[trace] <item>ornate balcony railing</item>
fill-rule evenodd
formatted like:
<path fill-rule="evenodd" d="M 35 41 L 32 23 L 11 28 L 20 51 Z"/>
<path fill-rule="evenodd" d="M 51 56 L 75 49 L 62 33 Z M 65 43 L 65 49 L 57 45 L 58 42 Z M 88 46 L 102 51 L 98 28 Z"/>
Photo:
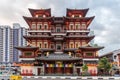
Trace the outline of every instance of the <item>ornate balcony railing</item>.
<path fill-rule="evenodd" d="M 21 55 L 20 58 L 35 58 L 35 56 L 25 56 Z"/>
<path fill-rule="evenodd" d="M 50 32 L 52 31 L 48 29 L 46 30 L 38 30 L 34 29 L 30 29 L 29 28 L 28 33 L 33 32 Z"/>
<path fill-rule="evenodd" d="M 90 29 L 81 29 L 79 30 L 66 30 L 66 32 L 90 32 Z"/>
<path fill-rule="evenodd" d="M 100 58 L 97 56 L 85 56 L 82 58 Z"/>

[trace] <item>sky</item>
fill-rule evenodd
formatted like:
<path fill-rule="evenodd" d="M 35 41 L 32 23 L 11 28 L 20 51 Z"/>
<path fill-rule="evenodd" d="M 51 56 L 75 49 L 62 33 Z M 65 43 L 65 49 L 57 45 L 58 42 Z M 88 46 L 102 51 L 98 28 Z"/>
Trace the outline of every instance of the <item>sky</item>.
<path fill-rule="evenodd" d="M 21 26 L 29 28 L 26 22 L 24 21 L 23 16 L 31 16 L 29 10 L 28 12 L 28 8 L 37 9 L 51 8 L 52 17 L 53 16 L 65 16 L 66 14 L 66 8 L 78 9 L 82 9 L 89 8 L 89 10 L 86 17 L 95 16 L 95 18 L 91 24 L 90 24 L 89 28 L 93 31 L 94 31 L 95 36 L 94 43 L 99 45 L 100 46 L 104 46 L 105 48 L 100 51 L 100 55 L 110 52 L 114 50 L 120 49 L 120 13 L 120 0 L 1 0 L 0 3 L 0 25 L 10 25 L 12 28 L 12 24 L 15 23 L 19 23 Z"/>

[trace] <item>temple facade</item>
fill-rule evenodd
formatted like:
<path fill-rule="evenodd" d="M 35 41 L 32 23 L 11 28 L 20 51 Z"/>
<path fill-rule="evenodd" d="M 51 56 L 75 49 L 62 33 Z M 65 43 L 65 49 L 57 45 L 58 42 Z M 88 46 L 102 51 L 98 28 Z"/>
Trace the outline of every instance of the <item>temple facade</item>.
<path fill-rule="evenodd" d="M 24 20 L 26 21 L 29 26 L 28 34 L 23 36 L 26 40 L 27 40 L 28 44 L 27 46 L 19 46 L 15 48 L 19 50 L 23 53 L 22 54 L 20 57 L 20 62 L 15 64 L 21 67 L 21 75 L 25 76 L 30 75 L 81 75 L 82 69 L 82 65 L 85 64 L 88 66 L 88 72 L 92 75 L 96 75 L 97 73 L 97 64 L 99 59 L 97 53 L 98 55 L 98 50 L 102 49 L 103 47 L 89 45 L 89 42 L 96 36 L 92 35 L 89 35 L 90 31 L 88 28 L 90 24 L 94 18 L 94 16 L 90 17 L 86 17 L 86 15 L 89 9 L 67 9 L 66 14 L 66 16 L 61 17 L 57 17 L 51 16 L 51 9 L 29 9 L 30 13 L 31 13 L 32 17 L 27 17 L 23 16 Z"/>

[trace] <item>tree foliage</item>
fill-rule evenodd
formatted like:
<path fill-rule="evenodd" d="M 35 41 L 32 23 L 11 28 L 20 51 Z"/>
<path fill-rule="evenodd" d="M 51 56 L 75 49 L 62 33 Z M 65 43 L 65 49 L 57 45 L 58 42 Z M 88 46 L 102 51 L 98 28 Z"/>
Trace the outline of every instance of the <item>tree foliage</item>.
<path fill-rule="evenodd" d="M 98 69 L 101 69 L 108 72 L 111 68 L 111 64 L 110 63 L 106 57 L 104 57 L 100 59 L 98 65 Z"/>
<path fill-rule="evenodd" d="M 82 69 L 85 73 L 86 72 L 88 71 L 88 67 L 85 63 L 82 67 Z"/>

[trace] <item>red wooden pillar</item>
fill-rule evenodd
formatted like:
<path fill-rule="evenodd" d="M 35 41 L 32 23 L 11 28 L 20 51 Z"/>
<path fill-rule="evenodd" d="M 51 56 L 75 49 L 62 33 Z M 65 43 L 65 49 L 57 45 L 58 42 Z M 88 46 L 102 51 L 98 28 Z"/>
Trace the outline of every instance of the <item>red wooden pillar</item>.
<path fill-rule="evenodd" d="M 44 30 L 44 22 L 42 22 L 42 30 Z"/>
<path fill-rule="evenodd" d="M 70 23 L 66 22 L 66 28 L 67 26 L 66 30 L 69 30 L 69 24 Z"/>
<path fill-rule="evenodd" d="M 74 24 L 73 30 L 75 30 L 75 21 Z"/>
<path fill-rule="evenodd" d="M 50 30 L 50 28 L 51 22 L 48 22 L 48 30 Z"/>
<path fill-rule="evenodd" d="M 36 25 L 36 31 L 37 29 L 37 22 L 35 23 Z"/>
<path fill-rule="evenodd" d="M 74 49 L 75 47 L 75 39 L 74 41 Z"/>
<path fill-rule="evenodd" d="M 35 40 L 36 42 L 36 47 L 37 45 L 37 40 Z"/>

